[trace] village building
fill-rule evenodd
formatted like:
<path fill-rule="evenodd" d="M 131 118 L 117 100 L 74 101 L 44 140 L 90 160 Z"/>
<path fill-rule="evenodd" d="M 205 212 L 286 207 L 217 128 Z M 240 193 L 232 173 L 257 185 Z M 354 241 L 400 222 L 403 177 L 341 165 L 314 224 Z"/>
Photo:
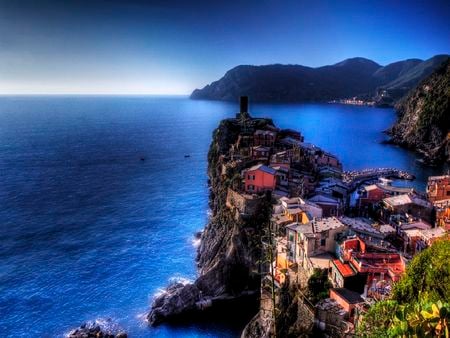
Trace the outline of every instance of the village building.
<path fill-rule="evenodd" d="M 445 230 L 450 231 L 450 199 L 444 199 L 446 200 L 442 200 L 433 202 L 433 205 L 435 209 L 436 225 L 440 227 L 443 227 Z"/>
<path fill-rule="evenodd" d="M 273 154 L 270 159 L 270 165 L 273 166 L 283 166 L 289 169 L 291 165 L 294 155 L 294 151 L 291 149 L 287 150 L 286 150 Z"/>
<path fill-rule="evenodd" d="M 356 292 L 363 293 L 367 296 L 378 298 L 387 296 L 390 292 L 392 288 L 392 284 L 400 279 L 406 268 L 406 264 L 402 256 L 397 253 L 375 252 L 369 252 L 364 242 L 359 237 L 346 240 L 340 244 L 339 258 L 333 261 L 331 269 L 331 280 L 336 287 L 344 287 Z"/>
<path fill-rule="evenodd" d="M 288 259 L 297 264 L 310 274 L 313 272 L 314 268 L 328 269 L 332 258 L 331 254 L 335 252 L 335 247 L 337 234 L 341 233 L 348 228 L 335 217 L 330 218 L 316 219 L 307 224 L 293 223 L 286 226 L 288 245 Z"/>
<path fill-rule="evenodd" d="M 278 165 L 271 165 L 269 166 L 275 170 L 276 170 L 276 182 L 277 188 L 287 189 L 289 185 L 290 172 L 289 167 L 282 166 Z"/>
<path fill-rule="evenodd" d="M 338 158 L 334 155 L 330 153 L 322 151 L 317 151 L 314 158 L 314 163 L 316 167 L 316 168 L 321 167 L 328 167 L 335 168 L 342 171 L 342 165 Z"/>
<path fill-rule="evenodd" d="M 412 194 L 415 192 L 413 188 L 401 187 L 396 187 L 392 185 L 392 181 L 384 178 L 380 178 L 378 183 L 373 184 L 364 186 L 359 192 L 358 203 L 359 206 L 367 206 L 373 204 L 379 203 L 385 198 L 399 195 L 408 194 Z"/>
<path fill-rule="evenodd" d="M 301 133 L 295 130 L 291 129 L 282 129 L 279 134 L 283 138 L 288 137 L 296 140 L 302 142 L 304 141 L 304 138 L 301 134 Z"/>
<path fill-rule="evenodd" d="M 450 175 L 445 175 L 441 176 L 432 176 L 428 178 L 427 188 L 426 189 L 428 200 L 432 202 L 448 199 L 450 199 Z"/>
<path fill-rule="evenodd" d="M 275 143 L 277 134 L 275 131 L 265 130 L 256 130 L 253 135 L 253 142 L 254 146 L 256 146 L 273 147 Z"/>
<path fill-rule="evenodd" d="M 281 197 L 279 200 L 280 203 L 274 206 L 272 217 L 272 228 L 277 233 L 284 233 L 284 228 L 285 226 L 294 222 L 302 224 L 306 224 L 316 218 L 322 218 L 322 209 L 317 205 L 308 201 L 305 201 L 299 197 L 287 198 L 289 197 Z"/>
<path fill-rule="evenodd" d="M 276 170 L 262 164 L 258 164 L 244 171 L 245 193 L 258 193 L 266 191 L 273 191 L 276 186 Z"/>
<path fill-rule="evenodd" d="M 330 298 L 334 300 L 343 308 L 347 315 L 347 319 L 349 319 L 352 323 L 355 314 L 355 310 L 358 304 L 364 303 L 364 300 L 359 293 L 349 290 L 345 288 L 331 288 L 330 291 Z"/>
<path fill-rule="evenodd" d="M 413 222 L 415 223 L 403 224 L 399 233 L 403 240 L 404 245 L 403 252 L 412 256 L 416 254 L 430 246 L 434 241 L 446 235 L 446 231 L 441 227 L 432 228 L 431 225 L 424 222 Z"/>
<path fill-rule="evenodd" d="M 343 202 L 338 198 L 323 194 L 316 194 L 309 198 L 309 201 L 314 203 L 322 208 L 323 212 L 323 217 L 327 217 L 338 216 L 342 215 L 344 207 Z"/>
<path fill-rule="evenodd" d="M 257 160 L 264 160 L 264 161 L 268 160 L 270 153 L 271 149 L 268 147 L 262 146 L 261 145 L 257 146 L 251 147 L 251 155 L 252 159 Z"/>
<path fill-rule="evenodd" d="M 339 179 L 332 177 L 328 177 L 320 180 L 318 185 L 315 189 L 315 193 L 318 194 L 328 195 L 342 200 L 342 201 L 346 201 L 348 196 L 349 190 L 348 185 L 343 182 Z"/>
<path fill-rule="evenodd" d="M 396 234 L 397 233 L 396 229 L 392 226 L 388 224 L 383 224 L 375 223 L 368 219 L 360 217 L 356 218 L 352 218 L 344 216 L 340 218 L 341 222 L 345 224 L 357 235 L 361 238 L 365 239 L 369 239 L 372 241 L 376 240 L 380 241 L 384 240 L 387 236 Z"/>
<path fill-rule="evenodd" d="M 433 218 L 433 205 L 429 202 L 423 199 L 416 195 L 410 194 L 404 194 L 383 199 L 381 204 L 382 208 L 382 216 L 384 220 L 388 222 L 391 220 L 391 216 L 400 215 L 406 215 L 419 219 L 423 219 L 429 222 L 431 222 Z"/>

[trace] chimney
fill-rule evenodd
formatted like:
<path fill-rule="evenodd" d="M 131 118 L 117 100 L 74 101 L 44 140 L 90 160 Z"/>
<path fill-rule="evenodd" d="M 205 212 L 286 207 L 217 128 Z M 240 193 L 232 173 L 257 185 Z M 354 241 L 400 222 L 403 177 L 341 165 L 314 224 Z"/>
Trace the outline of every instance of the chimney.
<path fill-rule="evenodd" d="M 240 99 L 240 113 L 248 114 L 248 96 L 241 96 Z"/>

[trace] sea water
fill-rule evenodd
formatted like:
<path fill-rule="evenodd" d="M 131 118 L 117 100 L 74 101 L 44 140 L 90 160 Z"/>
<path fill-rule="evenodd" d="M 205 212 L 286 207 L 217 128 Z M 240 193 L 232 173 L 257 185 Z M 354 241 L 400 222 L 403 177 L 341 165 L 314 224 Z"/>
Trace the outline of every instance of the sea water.
<path fill-rule="evenodd" d="M 150 329 L 144 319 L 152 300 L 170 282 L 176 280 L 187 281 L 195 279 L 196 232 L 204 227 L 208 219 L 207 153 L 213 131 L 221 119 L 234 116 L 238 108 L 235 103 L 190 100 L 186 97 L 118 96 L 1 96 L 0 101 L 0 333 L 2 337 L 59 337 L 88 320 L 109 318 L 129 333 L 130 337 L 237 337 L 245 322 L 224 320 L 214 323 L 163 325 Z M 418 164 L 415 154 L 380 142 L 386 137 L 381 133 L 395 121 L 395 113 L 390 109 L 320 104 L 252 104 L 251 115 L 271 117 L 279 127 L 300 129 L 306 140 L 340 156 L 345 169 L 360 169 L 370 167 L 396 167 L 412 171 L 418 178 L 413 184 L 423 191 L 426 177 L 439 171 Z"/>

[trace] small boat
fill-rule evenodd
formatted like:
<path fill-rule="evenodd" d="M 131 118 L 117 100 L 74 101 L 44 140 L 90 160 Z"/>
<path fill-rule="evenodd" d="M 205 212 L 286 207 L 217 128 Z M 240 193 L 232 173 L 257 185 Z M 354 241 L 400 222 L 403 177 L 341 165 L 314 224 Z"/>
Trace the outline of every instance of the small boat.
<path fill-rule="evenodd" d="M 183 156 L 186 158 L 189 158 L 190 156 L 191 155 L 187 154 Z"/>
<path fill-rule="evenodd" d="M 141 161 L 145 161 L 145 158 L 143 157 L 140 158 Z"/>

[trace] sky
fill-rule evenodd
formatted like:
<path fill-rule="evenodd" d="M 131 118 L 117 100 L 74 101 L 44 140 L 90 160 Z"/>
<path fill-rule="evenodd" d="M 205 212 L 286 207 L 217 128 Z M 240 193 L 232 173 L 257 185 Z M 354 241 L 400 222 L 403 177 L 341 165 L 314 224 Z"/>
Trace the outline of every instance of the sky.
<path fill-rule="evenodd" d="M 227 70 L 241 64 L 257 65 L 278 63 L 307 65 L 314 67 L 336 63 L 350 57 L 366 57 L 383 65 L 407 58 L 427 59 L 435 54 L 450 54 L 450 0 L 407 1 L 387 0 L 326 1 L 322 0 L 193 0 L 0 0 L 0 94 L 187 94 L 223 76 Z"/>

